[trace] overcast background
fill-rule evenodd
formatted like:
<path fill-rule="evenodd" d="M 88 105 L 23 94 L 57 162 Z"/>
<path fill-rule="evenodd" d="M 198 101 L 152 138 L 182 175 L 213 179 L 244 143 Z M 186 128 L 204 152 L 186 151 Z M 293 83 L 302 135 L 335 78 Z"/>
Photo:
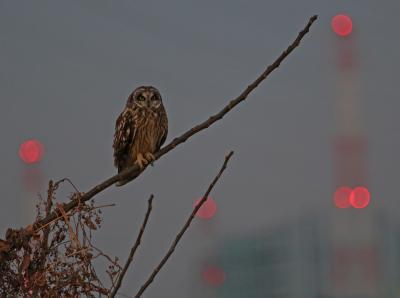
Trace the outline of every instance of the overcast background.
<path fill-rule="evenodd" d="M 219 295 L 202 278 L 203 263 L 223 239 L 261 231 L 272 231 L 308 214 L 337 212 L 331 200 L 336 187 L 334 157 L 334 138 L 341 130 L 340 116 L 336 109 L 342 93 L 343 70 L 338 62 L 342 42 L 350 47 L 353 55 L 351 82 L 357 99 L 357 130 L 367 141 L 367 183 L 372 195 L 368 211 L 379 210 L 390 218 L 397 218 L 400 162 L 398 79 L 400 44 L 398 34 L 399 1 L 320 1 L 179 0 L 163 1 L 15 1 L 0 0 L 0 162 L 2 169 L 0 184 L 0 231 L 3 236 L 7 228 L 24 226 L 33 220 L 37 193 L 45 194 L 48 179 L 70 178 L 81 191 L 86 191 L 115 173 L 112 157 L 112 144 L 115 122 L 132 90 L 141 84 L 151 84 L 160 89 L 169 118 L 169 141 L 217 111 L 238 94 L 288 46 L 314 13 L 320 17 L 299 47 L 248 99 L 215 125 L 193 137 L 157 162 L 135 181 L 121 188 L 111 187 L 96 197 L 97 203 L 116 203 L 116 207 L 104 210 L 103 228 L 95 237 L 97 245 L 124 262 L 144 216 L 148 195 L 155 194 L 154 209 L 136 261 L 127 276 L 120 292 L 132 296 L 164 253 L 191 210 L 194 201 L 201 196 L 230 150 L 236 151 L 227 170 L 212 194 L 219 207 L 216 215 L 210 221 L 196 220 L 167 264 L 147 292 L 146 297 L 213 297 Z M 26 165 L 18 157 L 19 144 L 30 138 L 39 139 L 46 148 L 40 164 Z M 354 32 L 348 39 L 338 38 L 331 30 L 331 18 L 338 13 L 346 13 L 353 18 Z M 58 200 L 64 200 L 73 189 L 65 184 L 59 192 Z M 244 292 L 241 297 L 252 297 Z"/>

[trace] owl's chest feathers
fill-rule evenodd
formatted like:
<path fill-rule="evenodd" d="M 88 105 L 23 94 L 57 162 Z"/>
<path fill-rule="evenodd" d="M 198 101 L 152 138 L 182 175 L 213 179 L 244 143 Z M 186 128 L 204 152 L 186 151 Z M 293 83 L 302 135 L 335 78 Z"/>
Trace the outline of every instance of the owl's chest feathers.
<path fill-rule="evenodd" d="M 155 152 L 157 140 L 158 136 L 157 135 L 159 123 L 159 118 L 157 114 L 151 111 L 139 110 L 134 117 L 134 125 L 136 130 L 131 152 L 134 157 L 139 153 Z"/>

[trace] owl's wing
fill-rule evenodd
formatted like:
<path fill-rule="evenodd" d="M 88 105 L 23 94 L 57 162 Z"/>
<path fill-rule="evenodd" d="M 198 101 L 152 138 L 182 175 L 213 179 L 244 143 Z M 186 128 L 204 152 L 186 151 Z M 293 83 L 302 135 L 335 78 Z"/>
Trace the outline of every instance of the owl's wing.
<path fill-rule="evenodd" d="M 166 112 L 164 108 L 163 108 L 161 112 L 160 123 L 160 128 L 158 136 L 158 139 L 156 147 L 156 151 L 158 151 L 165 141 L 167 136 L 168 130 L 168 120 Z"/>
<path fill-rule="evenodd" d="M 124 108 L 126 109 L 121 113 L 116 122 L 114 138 L 113 146 L 114 150 L 114 164 L 118 169 L 119 172 L 124 167 L 128 160 L 129 156 L 129 152 L 134 140 L 136 132 L 136 129 L 134 125 L 134 118 L 132 109 L 128 108 Z"/>

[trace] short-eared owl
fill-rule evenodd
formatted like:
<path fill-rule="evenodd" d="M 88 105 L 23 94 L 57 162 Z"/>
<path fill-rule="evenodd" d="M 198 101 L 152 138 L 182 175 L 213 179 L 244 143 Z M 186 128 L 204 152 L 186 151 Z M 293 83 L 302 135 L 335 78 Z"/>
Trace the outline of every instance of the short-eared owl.
<path fill-rule="evenodd" d="M 158 151 L 166 139 L 168 128 L 168 122 L 166 112 L 162 102 L 161 96 L 158 90 L 151 86 L 142 86 L 135 89 L 128 98 L 125 108 L 118 118 L 116 122 L 115 132 L 113 145 L 114 151 L 114 163 L 119 172 L 136 163 L 141 169 L 150 162 L 154 160 L 154 153 Z M 123 185 L 130 180 L 124 180 L 116 183 L 117 187 Z"/>

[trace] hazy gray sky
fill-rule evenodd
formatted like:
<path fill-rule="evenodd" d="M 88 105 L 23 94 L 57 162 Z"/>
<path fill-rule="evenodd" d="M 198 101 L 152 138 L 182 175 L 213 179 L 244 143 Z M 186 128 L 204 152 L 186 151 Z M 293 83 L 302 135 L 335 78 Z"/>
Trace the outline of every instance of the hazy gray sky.
<path fill-rule="evenodd" d="M 217 124 L 166 155 L 134 182 L 122 188 L 111 188 L 96 197 L 99 203 L 116 203 L 116 207 L 104 211 L 103 230 L 95 237 L 99 246 L 125 260 L 144 214 L 149 194 L 155 193 L 154 210 L 136 263 L 130 272 L 121 292 L 132 295 L 163 254 L 190 211 L 194 202 L 205 190 L 229 150 L 236 151 L 228 169 L 213 193 L 218 206 L 217 215 L 208 223 L 197 221 L 190 229 L 172 258 L 148 291 L 146 297 L 192 297 L 191 290 L 202 291 L 204 286 L 200 276 L 201 260 L 218 240 L 225 236 L 257 230 L 268 230 L 310 211 L 334 209 L 331 198 L 335 187 L 333 156 L 333 139 L 341 125 L 336 107 L 343 92 L 342 71 L 337 62 L 341 46 L 351 47 L 355 63 L 351 83 L 357 103 L 358 125 L 368 144 L 368 185 L 372 194 L 371 208 L 388 210 L 395 215 L 398 211 L 398 182 L 400 142 L 398 112 L 400 108 L 398 76 L 400 44 L 398 37 L 398 21 L 399 1 L 248 1 L 240 0 L 166 1 L 29 1 L 4 1 L 0 2 L 0 133 L 2 140 L 0 159 L 3 171 L 0 187 L 2 203 L 0 225 L 3 236 L 7 227 L 24 226 L 33 220 L 36 193 L 45 194 L 47 180 L 68 177 L 84 192 L 115 173 L 112 158 L 112 142 L 115 120 L 124 107 L 128 94 L 140 84 L 152 84 L 161 91 L 169 117 L 169 140 L 207 118 L 239 93 L 288 46 L 314 13 L 320 16 L 299 48 L 240 106 Z M 19 144 L 31 137 L 44 143 L 45 151 L 42 163 L 32 166 L 23 164 L 18 157 Z M 354 19 L 354 33 L 345 41 L 335 36 L 330 27 L 331 18 L 338 13 L 347 13 Z M 24 177 L 33 171 L 38 178 L 36 187 L 28 191 Z M 66 184 L 58 193 L 62 201 L 72 189 Z"/>

